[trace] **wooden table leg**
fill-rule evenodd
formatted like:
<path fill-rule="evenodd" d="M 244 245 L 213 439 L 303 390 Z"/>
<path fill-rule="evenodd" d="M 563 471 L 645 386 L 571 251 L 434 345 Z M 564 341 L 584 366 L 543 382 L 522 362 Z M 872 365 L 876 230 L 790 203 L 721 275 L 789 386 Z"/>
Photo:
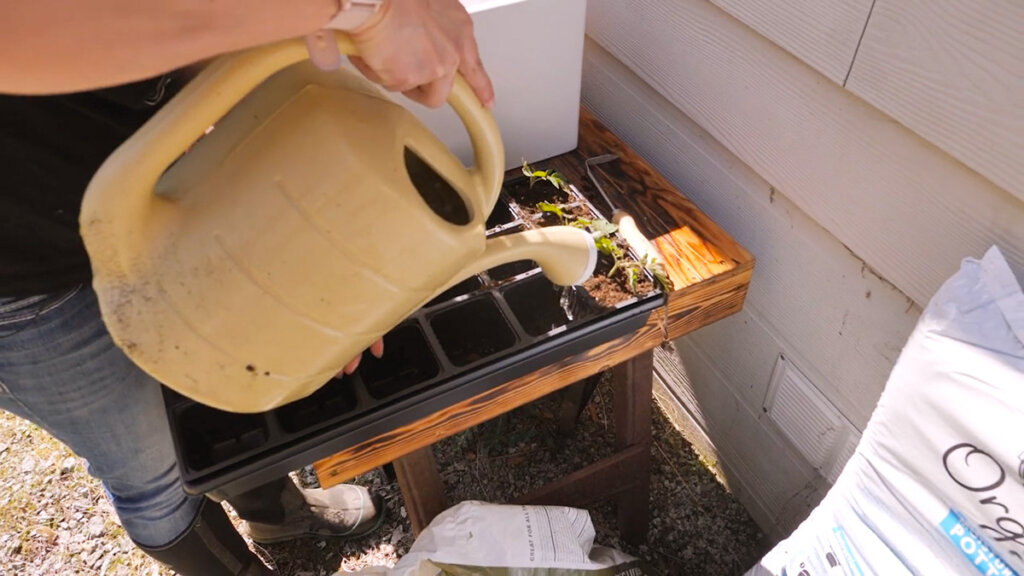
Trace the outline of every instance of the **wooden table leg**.
<path fill-rule="evenodd" d="M 632 471 L 638 481 L 631 489 L 618 493 L 615 498 L 621 538 L 631 544 L 640 544 L 646 540 L 650 517 L 650 476 L 651 472 L 650 449 L 652 434 L 652 416 L 653 350 L 649 350 L 613 368 L 612 375 L 616 439 L 617 449 L 622 450 L 632 447 L 642 447 L 643 458 L 636 462 L 637 468 Z"/>
<path fill-rule="evenodd" d="M 414 536 L 418 536 L 423 529 L 441 512 L 446 508 L 444 489 L 430 445 L 397 459 L 393 463 Z"/>
<path fill-rule="evenodd" d="M 560 400 L 558 410 L 557 430 L 560 435 L 567 437 L 573 435 L 579 416 L 591 399 L 602 377 L 602 373 L 600 372 L 594 375 L 573 384 L 560 391 Z"/>

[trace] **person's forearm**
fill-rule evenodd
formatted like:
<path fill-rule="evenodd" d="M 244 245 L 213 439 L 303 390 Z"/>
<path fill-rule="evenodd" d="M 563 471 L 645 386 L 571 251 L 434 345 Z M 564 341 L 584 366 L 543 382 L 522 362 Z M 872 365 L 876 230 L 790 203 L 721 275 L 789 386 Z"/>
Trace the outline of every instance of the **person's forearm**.
<path fill-rule="evenodd" d="M 338 10 L 338 0 L 3 0 L 0 9 L 0 93 L 38 94 L 76 91 L 119 84 L 152 76 L 225 52 L 309 33 L 324 25 Z"/>

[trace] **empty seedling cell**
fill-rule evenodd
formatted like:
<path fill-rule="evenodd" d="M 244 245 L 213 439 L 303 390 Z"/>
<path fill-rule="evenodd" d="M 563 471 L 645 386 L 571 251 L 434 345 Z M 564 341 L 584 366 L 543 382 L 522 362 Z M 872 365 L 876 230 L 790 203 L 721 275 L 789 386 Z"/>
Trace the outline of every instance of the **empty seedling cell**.
<path fill-rule="evenodd" d="M 486 222 L 486 229 L 490 230 L 502 225 L 508 224 L 514 221 L 515 217 L 508 203 L 499 198 Z"/>
<path fill-rule="evenodd" d="M 488 270 L 486 275 L 495 283 L 499 283 L 515 276 L 529 271 L 538 267 L 536 263 L 531 260 L 520 260 L 506 263 Z M 526 229 L 521 226 L 498 233 L 494 237 L 505 236 L 521 232 Z"/>
<path fill-rule="evenodd" d="M 507 303 L 525 331 L 532 336 L 540 336 L 558 327 L 568 324 L 569 316 L 565 307 L 569 307 L 575 319 L 579 315 L 578 311 L 573 309 L 572 295 L 567 295 L 563 303 L 564 288 L 553 284 L 542 275 L 538 274 L 510 285 L 503 293 Z"/>
<path fill-rule="evenodd" d="M 478 276 L 471 276 L 437 296 L 426 304 L 428 308 L 454 299 L 459 296 L 468 294 L 482 287 L 483 283 Z"/>
<path fill-rule="evenodd" d="M 196 472 L 224 462 L 258 448 L 267 442 L 268 434 L 266 423 L 262 415 L 256 414 L 241 414 L 222 411 L 200 404 L 190 404 L 176 413 L 177 427 L 182 436 L 183 444 L 182 448 L 188 467 Z"/>
<path fill-rule="evenodd" d="M 384 356 L 380 359 L 366 354 L 360 364 L 359 373 L 370 395 L 378 399 L 390 396 L 433 378 L 439 374 L 439 365 L 421 329 L 414 323 L 401 325 L 384 336 Z"/>
<path fill-rule="evenodd" d="M 448 359 L 456 366 L 466 366 L 514 346 L 516 342 L 516 336 L 491 296 L 485 295 L 451 307 L 433 316 L 429 322 Z"/>
<path fill-rule="evenodd" d="M 314 393 L 307 397 L 293 402 L 279 408 L 275 412 L 282 429 L 289 433 L 293 433 L 315 427 L 325 422 L 333 420 L 355 409 L 358 403 L 352 381 L 347 377 L 332 379 Z"/>

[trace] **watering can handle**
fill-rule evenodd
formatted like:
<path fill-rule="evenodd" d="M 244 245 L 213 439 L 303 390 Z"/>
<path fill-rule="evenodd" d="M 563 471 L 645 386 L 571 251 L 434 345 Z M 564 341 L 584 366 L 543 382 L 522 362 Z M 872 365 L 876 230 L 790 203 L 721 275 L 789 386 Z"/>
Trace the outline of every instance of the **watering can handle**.
<path fill-rule="evenodd" d="M 156 183 L 165 170 L 238 102 L 264 80 L 283 68 L 308 58 L 308 53 L 304 40 L 297 38 L 257 47 L 223 56 L 215 60 L 177 95 L 172 103 L 159 112 L 134 135 L 135 145 L 128 154 L 114 154 L 95 176 L 89 188 L 107 186 L 118 189 L 121 201 L 141 205 L 151 202 Z M 497 192 L 503 177 L 504 154 L 499 132 L 493 117 L 481 104 L 468 83 L 457 73 L 448 101 L 468 130 L 475 157 L 475 165 L 469 169 L 470 176 L 482 189 Z M 336 33 L 339 51 L 345 54 L 356 54 L 355 48 L 347 35 Z M 473 214 L 490 213 L 490 206 L 472 205 Z M 486 202 L 486 198 L 467 194 L 467 201 L 474 204 Z M 125 188 L 132 188 L 139 193 L 128 199 Z"/>

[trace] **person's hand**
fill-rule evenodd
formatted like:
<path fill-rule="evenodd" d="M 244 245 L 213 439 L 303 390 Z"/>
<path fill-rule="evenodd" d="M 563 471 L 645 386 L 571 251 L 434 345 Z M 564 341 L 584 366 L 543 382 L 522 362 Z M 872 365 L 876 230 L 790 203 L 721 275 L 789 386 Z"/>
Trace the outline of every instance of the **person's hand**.
<path fill-rule="evenodd" d="M 486 108 L 491 108 L 494 98 L 493 87 L 480 59 L 470 16 L 458 0 L 387 0 L 378 12 L 362 25 L 348 32 L 359 55 L 350 57 L 350 61 L 363 75 L 390 91 L 400 92 L 415 101 L 431 107 L 438 107 L 444 104 L 449 94 L 456 71 L 460 72 Z M 311 55 L 319 66 L 330 66 L 332 57 L 337 60 L 337 53 L 329 33 L 319 32 L 307 40 Z M 333 49 L 334 55 L 324 53 Z"/>
<path fill-rule="evenodd" d="M 359 365 L 362 357 L 362 353 L 345 365 L 342 371 L 336 374 L 336 377 L 340 377 L 344 375 L 350 375 L 355 372 Z M 383 352 L 384 346 L 383 339 L 379 339 L 371 345 L 368 351 L 375 357 L 379 359 L 383 356 Z"/>

